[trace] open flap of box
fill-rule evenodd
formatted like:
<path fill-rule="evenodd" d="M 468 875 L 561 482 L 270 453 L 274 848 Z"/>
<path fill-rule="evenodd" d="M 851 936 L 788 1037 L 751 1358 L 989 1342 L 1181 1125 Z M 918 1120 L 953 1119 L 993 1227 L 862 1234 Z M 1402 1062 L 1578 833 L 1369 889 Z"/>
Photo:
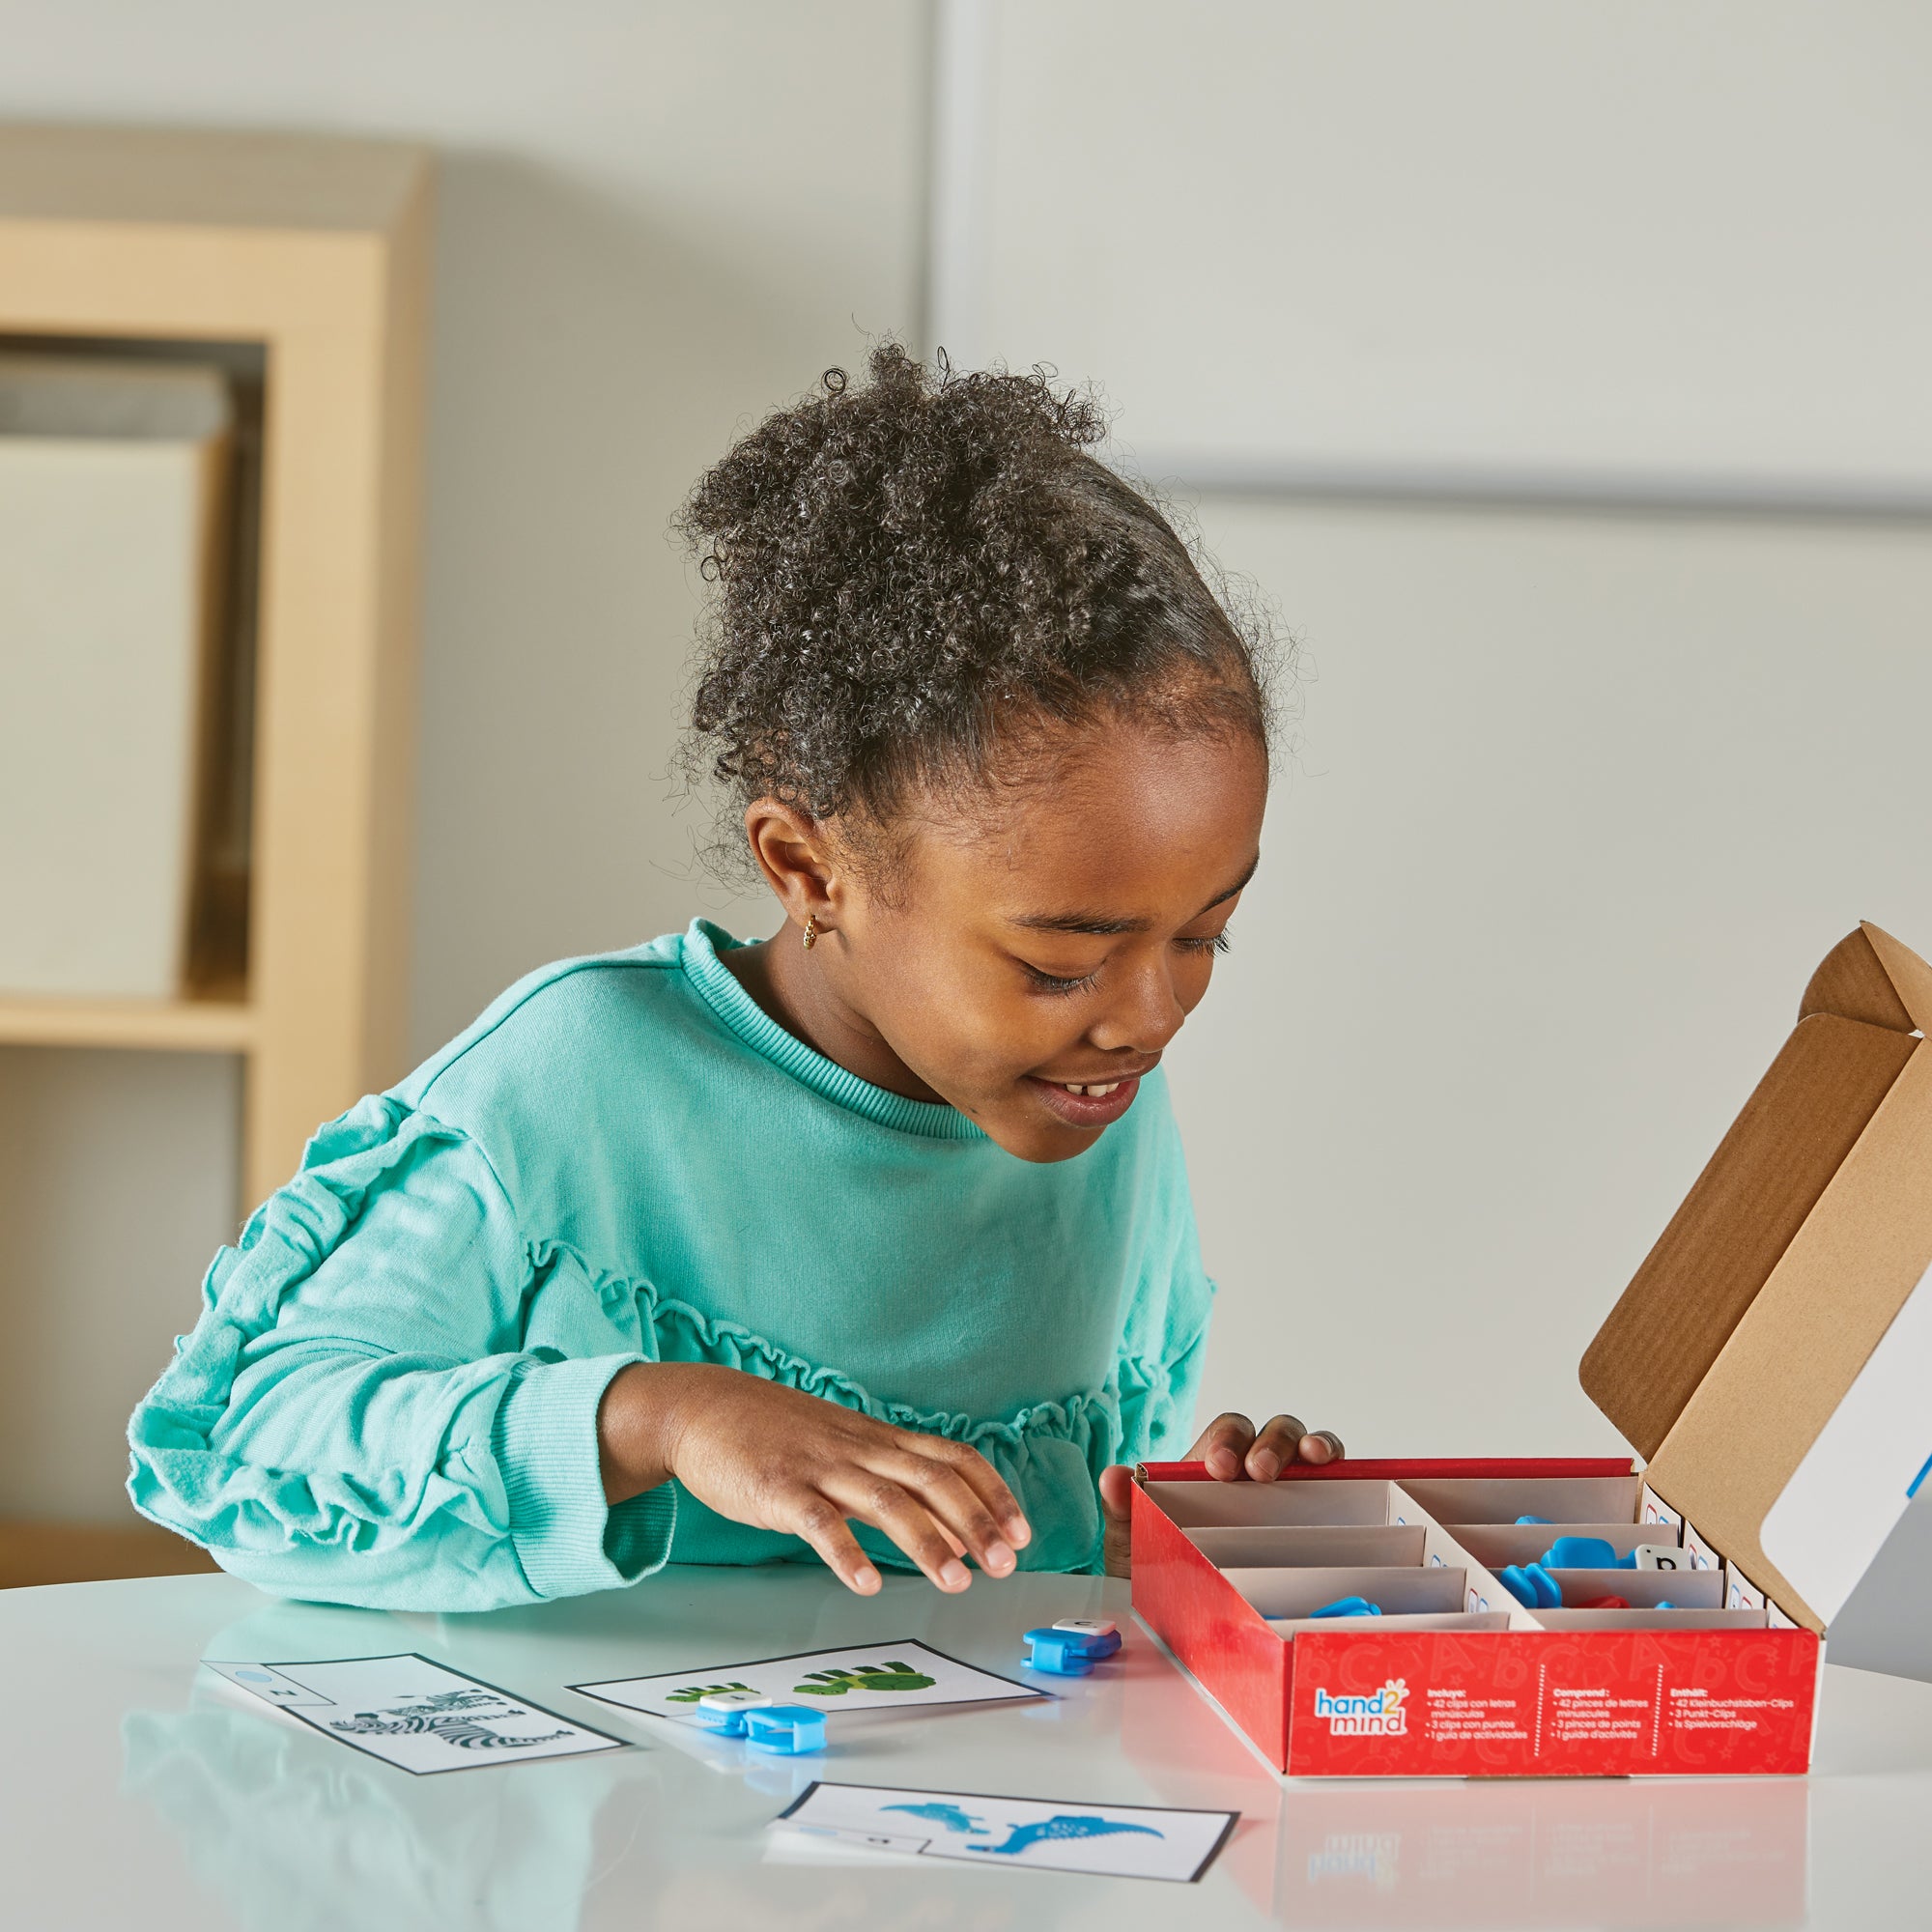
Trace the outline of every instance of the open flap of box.
<path fill-rule="evenodd" d="M 1583 1388 L 1649 1463 L 1646 1481 L 1801 1623 L 1823 1631 L 1877 1552 L 1926 1470 L 1932 1447 L 1932 966 L 1881 929 L 1864 923 L 1828 955 L 1805 989 L 1796 1028 L 1582 1359 Z"/>

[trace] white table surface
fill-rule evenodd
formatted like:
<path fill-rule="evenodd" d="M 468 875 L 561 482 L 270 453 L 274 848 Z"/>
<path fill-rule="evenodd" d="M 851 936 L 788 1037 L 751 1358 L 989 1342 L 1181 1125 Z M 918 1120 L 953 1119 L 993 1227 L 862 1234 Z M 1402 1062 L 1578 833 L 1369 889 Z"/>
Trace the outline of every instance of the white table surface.
<path fill-rule="evenodd" d="M 1468 1927 L 1732 1926 L 1924 1927 L 1932 1923 L 1932 1685 L 1829 1666 L 1814 1775 L 1793 1778 L 1385 1782 L 1279 1779 L 1126 1615 L 1123 1584 L 1027 1576 L 949 1598 L 902 1577 L 866 1603 L 804 1567 L 757 1571 L 673 1570 L 633 1591 L 477 1617 L 393 1615 L 278 1604 L 223 1576 L 0 1591 L 0 1695 L 8 1766 L 0 1792 L 0 1920 L 16 1927 L 386 1932 L 392 1927 L 708 1932 L 864 1932 L 1289 1925 Z M 1127 1649 L 1094 1680 L 1051 1680 L 1058 1703 L 852 1719 L 822 1758 L 765 1758 L 579 1698 L 563 1685 L 910 1636 L 1006 1674 L 1015 1671 L 1024 1628 L 1102 1607 L 1123 1619 Z M 774 1861 L 763 1828 L 813 1776 L 989 1793 L 1237 1808 L 1243 1820 L 1214 1866 L 1196 1887 L 959 1866 Z M 638 1750 L 415 1778 L 239 1703 L 196 1663 L 200 1656 L 288 1660 L 417 1651 L 641 1744 Z"/>

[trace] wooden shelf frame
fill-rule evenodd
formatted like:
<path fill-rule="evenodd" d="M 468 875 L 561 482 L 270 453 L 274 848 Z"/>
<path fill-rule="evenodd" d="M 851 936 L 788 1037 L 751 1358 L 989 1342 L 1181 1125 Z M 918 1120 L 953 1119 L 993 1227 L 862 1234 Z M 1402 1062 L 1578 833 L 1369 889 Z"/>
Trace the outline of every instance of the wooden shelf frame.
<path fill-rule="evenodd" d="M 155 1002 L 0 998 L 0 1043 L 230 1052 L 245 1057 L 242 1192 L 250 1205 L 289 1177 L 314 1126 L 404 1072 L 412 815 L 420 442 L 429 279 L 430 164 L 426 150 L 403 144 L 286 135 L 0 126 L 0 333 L 102 339 L 260 343 L 267 372 L 247 988 L 232 997 Z"/>
<path fill-rule="evenodd" d="M 255 1010 L 245 999 L 183 999 L 171 1001 L 0 997 L 0 1044 L 250 1054 L 258 1041 Z"/>

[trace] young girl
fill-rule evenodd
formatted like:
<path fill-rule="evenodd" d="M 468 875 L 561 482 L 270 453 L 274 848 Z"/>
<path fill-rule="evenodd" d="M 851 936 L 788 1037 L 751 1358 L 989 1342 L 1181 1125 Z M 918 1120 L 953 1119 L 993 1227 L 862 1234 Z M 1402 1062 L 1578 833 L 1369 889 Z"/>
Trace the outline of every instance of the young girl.
<path fill-rule="evenodd" d="M 817 1555 L 855 1592 L 876 1592 L 880 1567 L 916 1567 L 949 1592 L 981 1570 L 1122 1568 L 1129 1462 L 1183 1452 L 1210 1310 L 1179 1146 L 1158 1062 L 1207 984 L 1257 857 L 1269 772 L 1264 668 L 1157 510 L 1086 453 L 1103 430 L 1094 406 L 1029 376 L 929 374 L 888 346 L 862 390 L 830 373 L 819 395 L 770 417 L 698 484 L 684 523 L 719 593 L 695 701 L 696 754 L 736 797 L 750 854 L 785 913 L 777 938 L 745 946 L 712 925 L 532 974 L 405 1082 L 331 1122 L 208 1275 L 200 1321 L 130 1422 L 134 1503 L 266 1590 L 352 1605 L 467 1611 L 633 1583 L 669 1561 L 745 1564 Z M 1341 1454 L 1334 1437 L 1224 1415 L 1192 1448 L 1224 1480 Z"/>

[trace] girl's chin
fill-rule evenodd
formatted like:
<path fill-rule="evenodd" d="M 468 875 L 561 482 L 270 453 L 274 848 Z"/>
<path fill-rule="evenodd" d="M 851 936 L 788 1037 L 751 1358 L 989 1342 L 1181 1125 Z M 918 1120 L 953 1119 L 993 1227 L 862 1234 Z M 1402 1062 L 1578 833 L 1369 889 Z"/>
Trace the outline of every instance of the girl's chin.
<path fill-rule="evenodd" d="M 1138 1076 L 1122 1080 L 1106 1094 L 1074 1094 L 1065 1086 L 1029 1075 L 1024 1077 L 1024 1085 L 1037 1097 L 1042 1105 L 1066 1125 L 1089 1131 L 1106 1127 L 1122 1118 L 1133 1103 L 1140 1082 Z"/>

